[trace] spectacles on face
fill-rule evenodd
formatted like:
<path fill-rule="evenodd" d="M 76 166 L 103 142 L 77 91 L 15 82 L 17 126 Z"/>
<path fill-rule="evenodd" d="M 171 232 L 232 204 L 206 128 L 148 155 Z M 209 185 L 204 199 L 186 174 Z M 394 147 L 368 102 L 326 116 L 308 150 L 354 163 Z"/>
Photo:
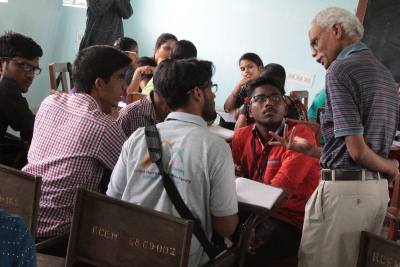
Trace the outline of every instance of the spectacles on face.
<path fill-rule="evenodd" d="M 123 51 L 121 52 L 133 54 L 137 56 L 139 56 L 139 52 L 135 51 Z"/>
<path fill-rule="evenodd" d="M 310 44 L 310 47 L 312 52 L 316 51 L 316 49 L 318 45 L 318 41 L 320 37 L 325 31 L 325 29 L 322 29 L 313 40 Z"/>
<path fill-rule="evenodd" d="M 3 57 L 4 60 L 9 61 L 13 61 L 19 64 L 23 71 L 28 72 L 33 71 L 35 75 L 39 75 L 41 73 L 42 69 L 38 67 L 35 67 L 28 63 L 19 61 L 20 60 L 12 59 L 14 58 Z"/>
<path fill-rule="evenodd" d="M 216 93 L 218 89 L 218 85 L 216 84 L 210 84 L 208 85 L 207 85 L 197 86 L 202 89 L 206 89 L 206 88 L 210 87 L 210 89 L 212 93 Z M 195 88 L 191 89 L 191 90 L 186 93 L 189 94 L 194 90 L 194 89 Z"/>
<path fill-rule="evenodd" d="M 257 95 L 252 97 L 250 103 L 251 104 L 255 102 L 256 103 L 264 103 L 269 99 L 273 102 L 283 101 L 283 96 L 281 95 L 271 95 L 269 96 L 261 94 L 262 95 Z"/>

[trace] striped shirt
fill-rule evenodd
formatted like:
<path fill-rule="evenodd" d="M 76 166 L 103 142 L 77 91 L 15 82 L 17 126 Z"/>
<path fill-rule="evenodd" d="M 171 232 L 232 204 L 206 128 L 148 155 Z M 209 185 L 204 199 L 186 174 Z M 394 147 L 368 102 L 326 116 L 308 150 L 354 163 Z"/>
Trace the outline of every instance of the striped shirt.
<path fill-rule="evenodd" d="M 392 75 L 383 64 L 376 59 L 368 48 L 362 43 L 356 43 L 343 50 L 327 70 L 326 77 L 326 105 L 325 114 L 321 119 L 324 137 L 326 141 L 320 162 L 321 167 L 325 169 L 362 169 L 361 165 L 352 160 L 347 149 L 344 137 L 350 135 L 362 134 L 366 143 L 374 152 L 382 157 L 387 158 L 392 143 L 395 135 L 399 119 L 399 95 Z"/>
<path fill-rule="evenodd" d="M 38 227 L 38 237 L 50 237 L 59 235 L 69 231 L 73 212 L 73 205 L 76 189 L 80 186 L 90 190 L 97 190 L 105 168 L 112 170 L 118 159 L 121 149 L 126 137 L 118 126 L 113 118 L 103 113 L 94 98 L 86 94 L 78 93 L 74 94 L 50 95 L 44 100 L 36 116 L 33 138 L 28 155 L 28 165 L 22 170 L 32 174 L 42 176 L 42 193 L 40 201 Z"/>
<path fill-rule="evenodd" d="M 154 93 L 152 92 L 145 97 L 138 101 L 132 103 L 120 110 L 119 115 L 117 122 L 125 134 L 128 137 L 140 127 L 144 127 L 148 125 L 159 123 L 156 119 L 156 115 L 154 107 L 151 98 Z"/>

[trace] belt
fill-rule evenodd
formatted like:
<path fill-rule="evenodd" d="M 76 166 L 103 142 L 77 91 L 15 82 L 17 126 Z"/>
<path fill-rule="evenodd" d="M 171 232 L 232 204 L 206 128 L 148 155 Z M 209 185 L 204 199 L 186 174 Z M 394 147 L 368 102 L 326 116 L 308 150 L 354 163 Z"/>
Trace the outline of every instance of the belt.
<path fill-rule="evenodd" d="M 374 171 L 364 170 L 336 170 L 325 169 L 321 170 L 321 179 L 325 181 L 357 181 L 374 180 L 387 179 L 387 175 L 385 174 Z"/>

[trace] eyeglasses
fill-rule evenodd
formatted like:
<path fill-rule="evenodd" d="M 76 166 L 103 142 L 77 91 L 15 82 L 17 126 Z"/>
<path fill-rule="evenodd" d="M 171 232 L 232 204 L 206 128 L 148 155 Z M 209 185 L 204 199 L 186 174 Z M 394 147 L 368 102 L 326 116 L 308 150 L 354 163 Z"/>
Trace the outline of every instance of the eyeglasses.
<path fill-rule="evenodd" d="M 325 29 L 322 29 L 310 44 L 311 50 L 313 53 L 316 49 L 318 44 L 319 37 L 325 32 Z"/>
<path fill-rule="evenodd" d="M 35 67 L 28 63 L 19 61 L 20 60 L 12 59 L 14 58 L 3 57 L 4 60 L 9 61 L 11 60 L 19 64 L 23 71 L 28 72 L 33 71 L 35 75 L 39 75 L 41 73 L 42 69 L 38 67 Z"/>
<path fill-rule="evenodd" d="M 272 95 L 268 96 L 264 95 L 256 95 L 251 98 L 250 104 L 254 102 L 259 103 L 264 103 L 269 99 L 274 102 L 277 102 L 283 100 L 283 96 L 281 95 Z"/>
<path fill-rule="evenodd" d="M 200 88 L 204 89 L 210 87 L 210 89 L 212 93 L 216 93 L 218 90 L 218 85 L 216 84 L 208 84 L 210 85 L 197 86 Z"/>
<path fill-rule="evenodd" d="M 138 56 L 139 56 L 139 52 L 133 51 L 121 51 L 125 53 L 130 53 L 135 55 Z"/>
<path fill-rule="evenodd" d="M 216 84 L 208 84 L 210 85 L 205 85 L 197 86 L 202 89 L 206 89 L 206 88 L 210 87 L 210 89 L 212 93 L 216 93 L 218 89 L 218 85 Z M 194 89 L 195 88 L 191 89 L 191 90 L 186 93 L 189 94 L 194 90 Z"/>

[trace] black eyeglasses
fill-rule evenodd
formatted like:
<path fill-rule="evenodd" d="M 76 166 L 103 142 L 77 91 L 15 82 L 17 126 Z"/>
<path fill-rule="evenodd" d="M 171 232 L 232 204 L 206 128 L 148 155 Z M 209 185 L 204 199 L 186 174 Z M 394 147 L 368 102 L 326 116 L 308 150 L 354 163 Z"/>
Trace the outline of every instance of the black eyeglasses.
<path fill-rule="evenodd" d="M 316 49 L 318 44 L 319 37 L 325 32 L 325 29 L 322 29 L 317 35 L 314 39 L 310 44 L 311 50 L 313 53 Z"/>
<path fill-rule="evenodd" d="M 19 61 L 20 60 L 12 59 L 14 58 L 3 57 L 4 60 L 9 61 L 13 61 L 19 64 L 22 69 L 23 70 L 27 72 L 33 71 L 35 75 L 39 75 L 41 73 L 42 69 L 38 67 L 35 67 L 28 63 Z"/>
<path fill-rule="evenodd" d="M 274 102 L 276 102 L 280 101 L 284 99 L 282 95 L 272 95 L 268 96 L 261 94 L 262 95 L 257 95 L 252 97 L 250 103 L 250 104 L 255 102 L 258 103 L 264 103 L 269 99 Z"/>
<path fill-rule="evenodd" d="M 212 93 L 216 93 L 218 89 L 218 85 L 216 84 L 208 84 L 210 85 L 205 85 L 197 86 L 202 89 L 206 89 L 206 88 L 210 87 L 210 89 Z M 189 94 L 194 90 L 194 89 L 195 88 L 191 89 L 191 90 L 186 93 Z"/>

